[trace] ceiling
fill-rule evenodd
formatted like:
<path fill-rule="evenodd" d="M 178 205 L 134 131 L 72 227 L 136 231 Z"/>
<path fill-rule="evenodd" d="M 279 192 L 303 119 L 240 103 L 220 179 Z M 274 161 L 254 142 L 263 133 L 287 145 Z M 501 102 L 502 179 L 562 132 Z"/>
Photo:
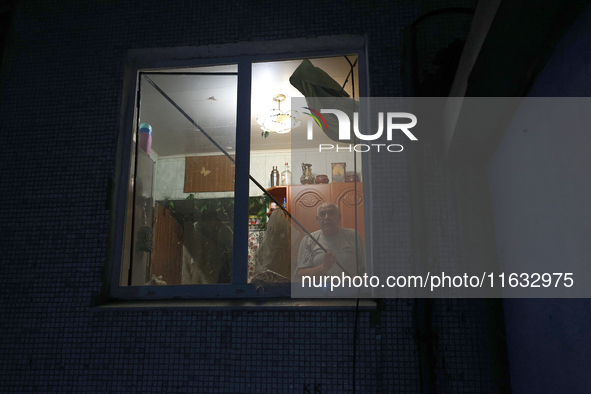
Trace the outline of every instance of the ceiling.
<path fill-rule="evenodd" d="M 237 65 L 220 66 L 185 69 L 175 69 L 174 73 L 144 74 L 141 79 L 140 116 L 139 123 L 149 123 L 153 130 L 152 150 L 160 156 L 207 154 L 221 153 L 189 120 L 151 85 L 146 77 L 150 79 L 163 91 L 224 149 L 232 153 L 235 149 L 237 92 L 237 75 L 218 74 L 237 72 Z M 278 94 L 283 94 L 288 97 L 281 105 L 281 111 L 290 110 L 290 97 L 303 97 L 301 93 L 289 83 L 289 78 L 303 59 L 252 64 L 251 125 L 251 151 L 263 151 L 293 148 L 291 136 L 304 135 L 306 131 L 305 118 L 302 125 L 286 134 L 272 134 L 265 138 L 261 136 L 261 130 L 256 120 L 278 105 L 272 98 Z M 350 69 L 349 63 L 343 56 L 338 57 L 310 59 L 314 66 L 321 68 L 340 84 L 344 84 Z M 355 72 L 355 92 L 359 92 L 357 66 Z M 315 143 L 331 142 L 328 138 L 324 141 L 316 137 L 323 133 L 315 133 Z M 351 78 L 344 89 L 351 95 Z M 211 73 L 211 75 L 184 75 L 179 73 Z M 354 62 L 357 56 L 349 56 L 350 61 Z"/>

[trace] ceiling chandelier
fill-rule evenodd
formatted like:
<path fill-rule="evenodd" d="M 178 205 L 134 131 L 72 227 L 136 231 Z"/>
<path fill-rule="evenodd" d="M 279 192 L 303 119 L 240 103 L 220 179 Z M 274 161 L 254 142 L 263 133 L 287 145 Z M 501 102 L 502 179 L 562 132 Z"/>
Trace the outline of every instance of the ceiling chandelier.
<path fill-rule="evenodd" d="M 278 109 L 273 109 L 264 116 L 257 118 L 257 122 L 261 127 L 262 131 L 261 135 L 265 138 L 269 136 L 269 133 L 280 133 L 278 134 L 288 133 L 293 128 L 295 128 L 301 125 L 302 121 L 297 119 L 298 113 L 299 112 L 291 110 L 284 113 L 280 110 L 280 103 L 286 99 L 286 96 L 282 94 L 278 94 L 272 99 L 278 103 Z"/>

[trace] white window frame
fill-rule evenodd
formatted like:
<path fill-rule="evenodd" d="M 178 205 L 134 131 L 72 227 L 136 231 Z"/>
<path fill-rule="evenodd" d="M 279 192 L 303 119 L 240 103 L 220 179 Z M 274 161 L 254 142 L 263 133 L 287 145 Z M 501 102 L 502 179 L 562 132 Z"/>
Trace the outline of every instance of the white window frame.
<path fill-rule="evenodd" d="M 262 290 L 247 282 L 247 256 L 249 179 L 251 86 L 252 64 L 259 62 L 356 54 L 358 58 L 359 76 L 359 97 L 369 97 L 366 46 L 366 37 L 354 35 L 342 35 L 310 38 L 191 47 L 131 50 L 128 55 L 124 83 L 116 169 L 111 195 L 111 226 L 104 293 L 103 297 L 111 301 L 124 300 L 195 300 L 211 298 L 229 299 L 233 298 L 290 297 L 290 284 L 271 284 Z M 137 112 L 139 108 L 138 88 L 140 72 L 162 69 L 212 66 L 222 64 L 238 64 L 235 196 L 232 283 L 226 284 L 151 286 L 129 286 L 121 284 L 121 272 L 125 259 L 129 260 L 132 237 L 130 225 L 133 212 L 134 167 L 136 143 L 132 131 L 136 129 Z M 364 208 L 366 243 L 366 260 L 371 271 L 371 172 L 370 155 L 365 153 L 362 157 Z"/>

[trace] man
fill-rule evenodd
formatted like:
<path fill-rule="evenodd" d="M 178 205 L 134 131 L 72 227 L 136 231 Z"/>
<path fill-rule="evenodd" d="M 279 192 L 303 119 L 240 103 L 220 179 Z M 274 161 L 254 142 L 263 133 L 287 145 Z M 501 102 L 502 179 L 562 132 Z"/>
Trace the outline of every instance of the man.
<path fill-rule="evenodd" d="M 331 202 L 325 202 L 318 207 L 316 216 L 320 229 L 305 237 L 300 244 L 295 276 L 298 281 L 304 276 L 342 275 L 343 271 L 336 262 L 338 262 L 350 276 L 364 275 L 365 271 L 365 251 L 364 242 L 360 234 L 354 229 L 340 227 L 341 214 L 338 206 Z M 328 252 L 324 252 L 320 246 L 309 237 L 314 237 Z"/>

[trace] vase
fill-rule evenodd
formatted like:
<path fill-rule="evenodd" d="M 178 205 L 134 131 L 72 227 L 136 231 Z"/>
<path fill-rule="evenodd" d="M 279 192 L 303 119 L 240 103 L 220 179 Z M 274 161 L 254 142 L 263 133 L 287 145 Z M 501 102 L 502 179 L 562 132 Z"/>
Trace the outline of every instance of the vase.
<path fill-rule="evenodd" d="M 313 175 L 311 170 L 312 164 L 310 164 L 302 163 L 302 169 L 303 173 L 300 179 L 301 184 L 314 184 L 315 178 Z"/>

